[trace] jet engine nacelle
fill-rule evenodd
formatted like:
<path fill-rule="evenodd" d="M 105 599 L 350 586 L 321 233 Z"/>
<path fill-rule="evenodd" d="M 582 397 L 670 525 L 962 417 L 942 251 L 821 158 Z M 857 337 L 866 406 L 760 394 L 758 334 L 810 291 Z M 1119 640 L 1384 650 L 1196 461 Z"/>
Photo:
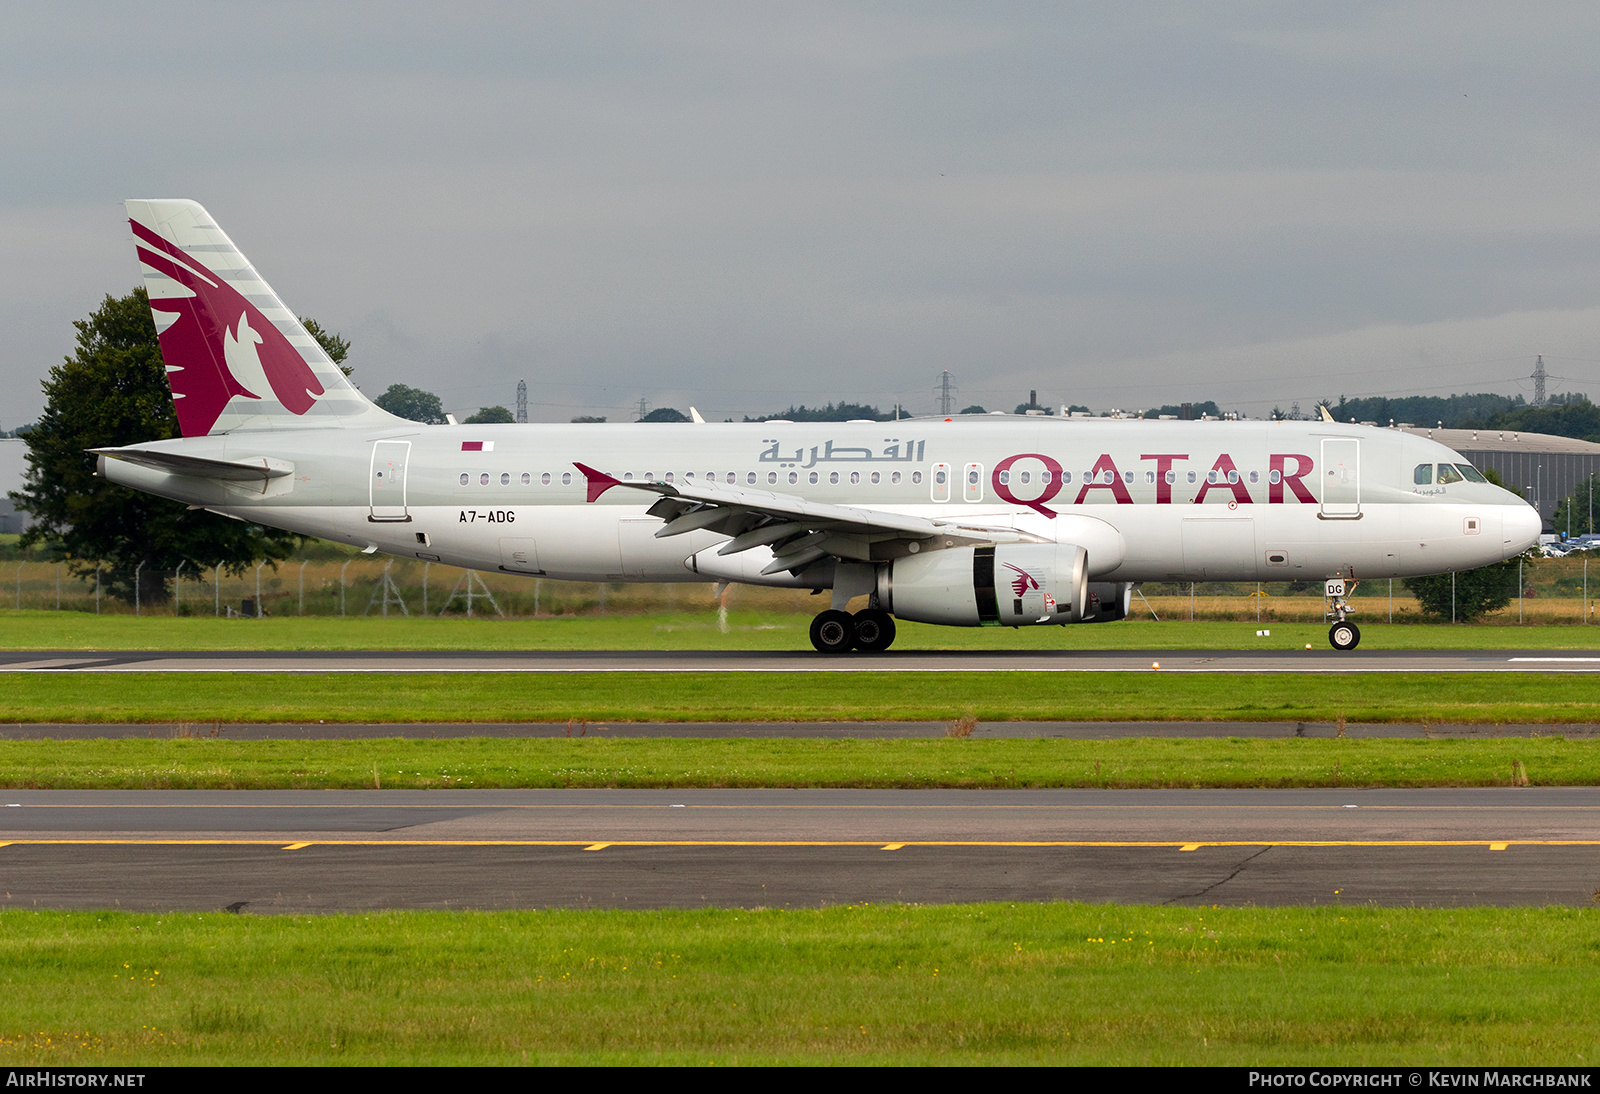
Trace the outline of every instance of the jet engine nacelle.
<path fill-rule="evenodd" d="M 1088 587 L 1089 607 L 1084 622 L 1109 622 L 1127 618 L 1131 613 L 1131 600 L 1133 583 L 1119 583 L 1091 582 Z"/>
<path fill-rule="evenodd" d="M 1088 556 L 1083 546 L 1060 544 L 1006 544 L 990 547 L 948 549 L 898 558 L 878 571 L 877 597 L 879 606 L 904 620 L 958 626 L 1063 624 L 1084 621 L 1088 598 Z"/>

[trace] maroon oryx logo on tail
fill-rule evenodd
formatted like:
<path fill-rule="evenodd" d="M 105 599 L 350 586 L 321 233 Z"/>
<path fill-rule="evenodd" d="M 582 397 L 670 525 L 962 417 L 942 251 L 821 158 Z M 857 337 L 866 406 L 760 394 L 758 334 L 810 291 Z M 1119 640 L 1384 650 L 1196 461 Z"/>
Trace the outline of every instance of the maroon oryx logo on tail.
<path fill-rule="evenodd" d="M 150 299 L 151 309 L 177 317 L 158 335 L 183 436 L 208 435 L 233 396 L 262 400 L 270 393 L 293 415 L 304 415 L 325 390 L 299 352 L 265 315 L 227 282 L 189 254 L 140 223 L 130 220 L 142 262 L 182 284 L 193 296 Z"/>

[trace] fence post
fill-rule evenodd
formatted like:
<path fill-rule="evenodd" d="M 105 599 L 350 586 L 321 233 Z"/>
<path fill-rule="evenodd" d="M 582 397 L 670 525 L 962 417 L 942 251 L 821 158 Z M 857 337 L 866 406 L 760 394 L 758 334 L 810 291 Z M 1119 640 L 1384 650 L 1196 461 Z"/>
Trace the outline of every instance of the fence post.
<path fill-rule="evenodd" d="M 341 617 L 345 616 L 346 612 L 345 599 L 345 573 L 348 567 L 354 560 L 352 559 L 347 561 L 341 569 L 340 574 L 340 596 L 339 600 Z"/>
<path fill-rule="evenodd" d="M 21 577 L 23 566 L 27 563 L 23 563 L 18 566 L 16 577 L 16 607 L 19 611 L 21 607 Z"/>
<path fill-rule="evenodd" d="M 303 576 L 308 560 L 302 562 L 298 574 L 298 615 L 304 616 L 304 580 Z"/>
<path fill-rule="evenodd" d="M 425 619 L 428 614 L 429 574 L 431 562 L 425 561 L 424 568 L 423 587 L 422 614 Z"/>
<path fill-rule="evenodd" d="M 1453 625 L 1456 621 L 1456 572 L 1452 572 L 1452 594 L 1451 617 Z"/>
<path fill-rule="evenodd" d="M 140 579 L 140 575 L 145 562 L 141 561 L 136 569 L 135 580 L 136 606 L 136 617 L 142 614 Z"/>
<path fill-rule="evenodd" d="M 1588 620 L 1587 597 L 1587 556 L 1583 561 L 1583 621 L 1586 625 Z"/>
<path fill-rule="evenodd" d="M 220 562 L 214 566 L 214 616 L 220 617 Z"/>
<path fill-rule="evenodd" d="M 1193 621 L 1195 616 L 1195 582 L 1191 581 L 1191 588 L 1189 612 L 1189 621 Z"/>
<path fill-rule="evenodd" d="M 1388 622 L 1392 625 L 1393 617 L 1393 578 L 1388 579 Z"/>
<path fill-rule="evenodd" d="M 182 559 L 175 571 L 175 585 L 174 594 L 175 598 L 174 607 L 174 613 L 175 617 L 181 615 L 181 574 L 182 570 L 186 564 L 187 560 Z"/>
<path fill-rule="evenodd" d="M 1518 595 L 1519 625 L 1523 623 L 1523 596 L 1524 592 L 1523 575 L 1523 561 L 1519 556 L 1518 581 Z"/>
<path fill-rule="evenodd" d="M 56 567 L 56 610 L 61 611 L 61 565 L 59 562 Z"/>
<path fill-rule="evenodd" d="M 100 575 L 103 564 L 103 560 L 97 562 L 95 574 L 95 595 L 96 615 L 100 614 L 101 608 L 101 580 Z"/>
<path fill-rule="evenodd" d="M 262 609 L 260 580 L 261 569 L 265 563 L 265 559 L 257 565 L 255 572 L 255 581 L 256 597 L 255 606 L 257 619 L 262 618 L 263 614 Z"/>

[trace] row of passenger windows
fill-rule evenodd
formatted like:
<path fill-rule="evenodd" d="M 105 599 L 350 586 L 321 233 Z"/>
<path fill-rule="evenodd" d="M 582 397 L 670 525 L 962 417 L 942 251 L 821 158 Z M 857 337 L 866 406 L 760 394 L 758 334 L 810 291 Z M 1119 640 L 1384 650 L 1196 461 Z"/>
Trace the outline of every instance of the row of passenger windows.
<path fill-rule="evenodd" d="M 1206 483 L 1214 485 L 1225 483 L 1236 484 L 1241 481 L 1241 473 L 1235 470 L 1224 472 L 1212 470 L 1206 473 Z M 1100 472 L 1087 471 L 1082 474 L 1082 483 L 1090 485 L 1097 483 L 1109 485 L 1115 481 L 1117 473 L 1108 469 Z M 1013 482 L 1012 473 L 1008 470 L 999 472 L 999 481 L 1003 486 Z M 1176 472 L 1168 469 L 1164 474 L 1165 484 L 1175 484 L 1178 480 Z M 1048 484 L 1053 481 L 1051 472 L 1047 470 L 1038 473 L 1038 482 Z M 1033 472 L 1023 471 L 1015 479 L 1022 484 L 1030 484 Z M 1136 473 L 1132 471 L 1123 471 L 1122 480 L 1130 485 L 1136 481 Z M 1260 483 L 1260 472 L 1250 471 L 1245 477 L 1251 484 Z M 1199 482 L 1198 471 L 1186 471 L 1186 481 L 1191 484 Z M 1157 482 L 1157 472 L 1145 471 L 1144 480 L 1148 485 Z M 1063 471 L 1060 476 L 1061 483 L 1073 483 L 1073 471 Z M 1281 481 L 1281 473 L 1273 470 L 1267 478 L 1275 485 Z M 979 472 L 972 470 L 968 472 L 968 483 L 977 484 Z"/>
<path fill-rule="evenodd" d="M 864 479 L 872 484 L 879 484 L 886 478 L 892 486 L 903 482 L 902 472 L 887 473 L 873 472 L 865 476 L 860 472 L 849 472 L 848 477 L 849 484 L 860 484 Z M 479 485 L 489 486 L 496 476 L 486 472 L 477 474 Z M 767 472 L 766 479 L 767 485 L 777 485 L 780 481 L 779 472 Z M 920 485 L 923 481 L 923 472 L 914 470 L 909 477 L 911 484 Z M 498 480 L 501 485 L 510 485 L 514 479 L 511 473 L 499 473 Z M 738 472 L 725 472 L 724 481 L 729 484 L 738 484 Z M 801 481 L 800 473 L 791 471 L 787 475 L 787 484 L 794 485 Z M 546 472 L 539 476 L 539 484 L 549 486 L 553 481 L 553 474 Z M 758 485 L 758 475 L 754 472 L 747 472 L 745 478 L 746 485 Z M 520 475 L 520 485 L 531 485 L 534 479 L 530 473 L 525 472 Z M 461 473 L 459 481 L 462 486 L 470 485 L 473 477 L 472 473 Z M 841 472 L 829 472 L 828 479 L 829 484 L 840 484 Z M 573 478 L 572 473 L 563 473 L 560 477 L 561 485 L 571 485 Z M 812 471 L 808 476 L 809 484 L 818 484 L 821 480 L 818 472 Z M 647 472 L 637 478 L 646 482 L 658 481 L 653 473 Z M 697 478 L 694 472 L 688 472 L 682 476 L 684 483 L 692 483 Z M 706 472 L 703 481 L 718 482 L 717 472 Z M 660 480 L 669 483 L 676 481 L 674 473 L 668 472 Z M 621 477 L 623 481 L 634 481 L 636 477 L 633 472 L 625 472 Z M 944 473 L 940 471 L 938 482 L 944 482 Z"/>
<path fill-rule="evenodd" d="M 890 485 L 898 485 L 903 481 L 901 472 L 852 472 L 846 476 L 850 484 L 857 485 L 865 481 L 875 485 L 887 478 Z M 1234 469 L 1225 473 L 1212 470 L 1206 473 L 1206 482 L 1212 485 L 1240 483 L 1242 475 Z M 1083 471 L 1082 482 L 1087 485 L 1113 483 L 1117 473 L 1107 469 L 1097 475 L 1092 471 Z M 1035 472 L 1022 471 L 1014 477 L 1020 484 L 1031 484 Z M 1430 465 L 1420 465 L 1416 472 L 1419 485 L 1432 481 L 1421 476 L 1431 471 Z M 1045 470 L 1037 473 L 1037 481 L 1043 485 L 1053 482 L 1053 472 Z M 829 472 L 826 479 L 830 485 L 841 484 L 844 472 Z M 496 476 L 484 471 L 478 474 L 479 485 L 489 486 Z M 1440 483 L 1460 481 L 1460 474 L 1448 479 L 1444 476 L 1449 465 L 1440 464 Z M 981 472 L 974 468 L 966 472 L 969 484 L 978 485 Z M 934 473 L 933 483 L 943 486 L 947 480 L 947 471 L 939 470 Z M 1463 464 L 1462 471 L 1475 481 L 1485 481 L 1473 468 Z M 801 472 L 789 471 L 786 478 L 790 486 L 801 482 Z M 1009 485 L 1013 480 L 1013 472 L 999 471 L 999 483 Z M 924 472 L 912 471 L 909 477 L 912 485 L 921 485 Z M 546 471 L 539 476 L 539 484 L 547 486 L 554 482 L 552 474 Z M 767 485 L 780 485 L 779 472 L 767 472 Z M 1168 485 L 1177 483 L 1177 473 L 1167 469 L 1163 478 Z M 512 473 L 499 473 L 498 480 L 501 485 L 512 485 Z M 821 481 L 820 472 L 812 471 L 807 474 L 807 482 L 818 485 Z M 532 473 L 524 472 L 518 477 L 521 485 L 532 485 Z M 737 484 L 738 472 L 725 472 L 723 482 Z M 746 472 L 746 485 L 758 485 L 758 473 Z M 1267 479 L 1273 484 L 1281 483 L 1281 472 L 1273 469 Z M 1073 483 L 1074 472 L 1064 471 L 1059 475 L 1062 483 Z M 1198 482 L 1198 471 L 1186 471 L 1186 481 L 1192 485 Z M 574 476 L 570 472 L 559 475 L 561 485 L 571 485 Z M 1148 484 L 1156 483 L 1156 471 L 1145 471 L 1143 480 Z M 472 473 L 460 473 L 460 486 L 471 485 Z M 1136 481 L 1136 472 L 1124 471 L 1123 482 L 1131 484 Z M 1250 471 L 1246 477 L 1251 484 L 1260 483 L 1259 471 Z M 647 483 L 656 481 L 655 474 L 648 472 L 638 477 Z M 718 482 L 718 472 L 707 472 L 703 481 Z M 687 483 L 694 482 L 696 473 L 688 472 L 682 478 Z M 624 472 L 622 481 L 634 481 L 634 472 Z M 675 482 L 674 473 L 667 472 L 661 481 Z"/>
<path fill-rule="evenodd" d="M 1418 485 L 1432 485 L 1436 480 L 1439 485 L 1446 485 L 1464 480 L 1481 483 L 1489 481 L 1471 464 L 1456 465 L 1441 463 L 1437 465 L 1437 479 L 1434 478 L 1434 464 L 1423 463 L 1414 468 L 1414 483 Z"/>

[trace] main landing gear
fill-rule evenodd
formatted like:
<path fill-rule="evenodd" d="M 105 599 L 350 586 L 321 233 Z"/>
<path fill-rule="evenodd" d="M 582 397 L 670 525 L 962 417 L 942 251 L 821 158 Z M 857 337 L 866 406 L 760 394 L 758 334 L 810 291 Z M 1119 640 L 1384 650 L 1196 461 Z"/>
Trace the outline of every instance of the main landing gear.
<path fill-rule="evenodd" d="M 843 654 L 855 649 L 866 653 L 880 652 L 889 648 L 895 637 L 896 629 L 893 617 L 881 609 L 868 608 L 854 614 L 838 610 L 823 611 L 814 618 L 810 628 L 810 637 L 813 645 L 819 652 L 827 654 Z"/>

